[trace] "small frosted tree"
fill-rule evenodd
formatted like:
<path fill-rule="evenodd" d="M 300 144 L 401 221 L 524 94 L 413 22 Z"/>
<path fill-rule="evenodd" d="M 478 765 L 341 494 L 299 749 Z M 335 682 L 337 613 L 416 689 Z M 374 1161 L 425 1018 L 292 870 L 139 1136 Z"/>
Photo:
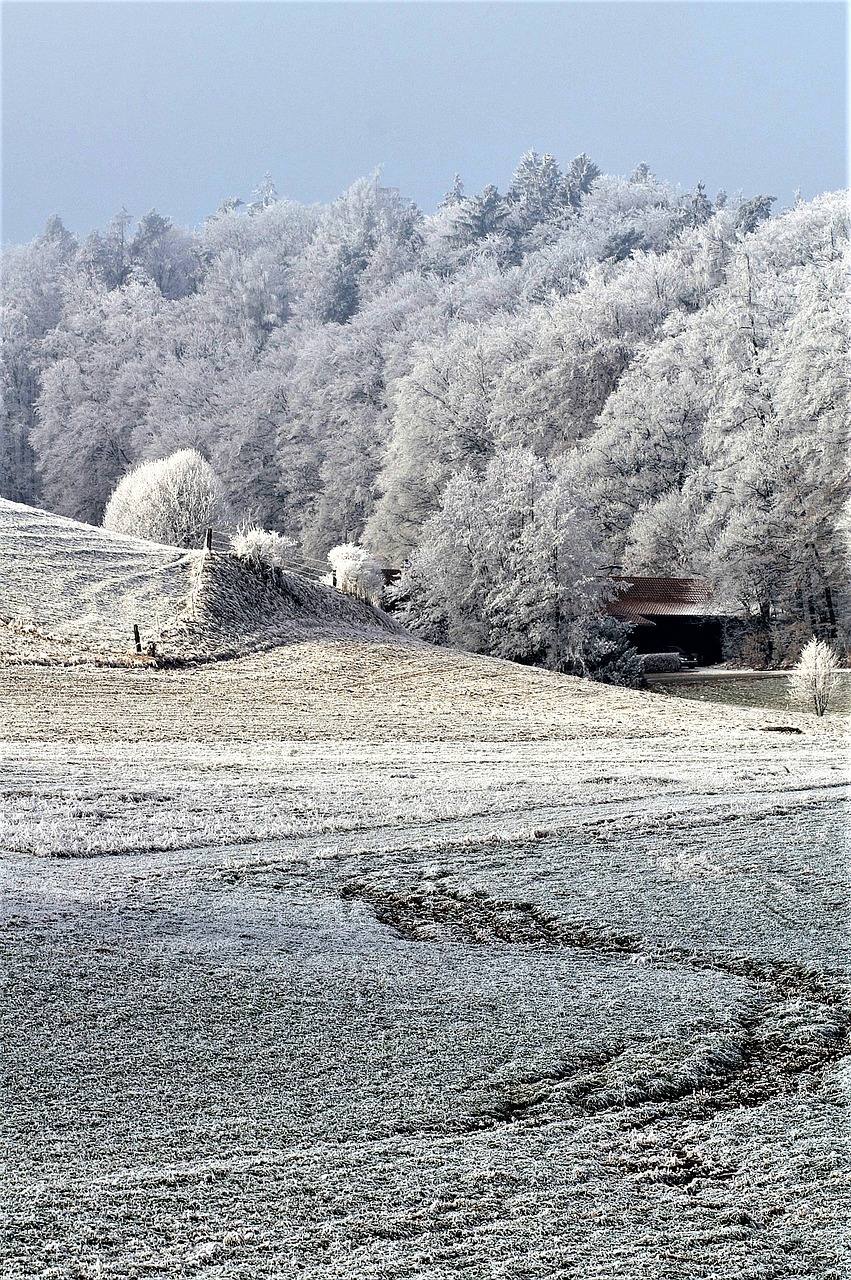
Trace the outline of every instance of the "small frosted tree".
<path fill-rule="evenodd" d="M 126 474 L 114 490 L 104 512 L 103 527 L 112 531 L 178 547 L 198 547 L 202 545 L 206 529 L 229 523 L 230 513 L 221 483 L 213 469 L 197 451 L 185 448 L 166 458 L 141 464 Z"/>
<path fill-rule="evenodd" d="M 345 543 L 332 548 L 328 554 L 328 559 L 334 573 L 337 589 L 378 607 L 381 603 L 384 587 L 384 575 L 378 562 L 369 552 L 353 543 Z"/>
<path fill-rule="evenodd" d="M 269 531 L 253 525 L 243 525 L 231 536 L 230 543 L 233 554 L 249 567 L 258 572 L 271 569 L 284 569 L 291 565 L 296 546 L 295 540 L 273 531 Z"/>
<path fill-rule="evenodd" d="M 811 706 L 818 717 L 823 716 L 829 705 L 831 696 L 840 680 L 838 660 L 834 651 L 827 643 L 813 638 L 804 646 L 798 662 L 791 672 L 789 684 L 789 696 L 791 701 L 802 706 Z"/>

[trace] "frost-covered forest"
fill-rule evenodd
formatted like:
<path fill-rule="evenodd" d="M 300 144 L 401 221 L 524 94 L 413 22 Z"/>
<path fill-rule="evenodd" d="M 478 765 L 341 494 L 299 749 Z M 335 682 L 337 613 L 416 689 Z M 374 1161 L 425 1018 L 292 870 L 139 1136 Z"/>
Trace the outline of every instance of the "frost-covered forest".
<path fill-rule="evenodd" d="M 35 241 L 3 252 L 4 329 L 0 495 L 98 524 L 117 481 L 138 462 L 194 447 L 213 463 L 235 511 L 299 541 L 304 556 L 320 562 L 336 544 L 358 541 L 392 565 L 405 563 L 435 627 L 453 635 L 445 599 L 478 555 L 489 573 L 503 550 L 503 582 L 487 596 L 487 624 L 498 636 L 473 641 L 492 652 L 525 617 L 536 558 L 561 555 L 595 591 L 608 573 L 706 574 L 768 633 L 779 624 L 829 637 L 847 633 L 848 605 L 841 586 L 845 491 L 847 196 L 840 191 L 771 215 L 773 197 L 680 192 L 640 165 L 629 178 L 605 175 L 583 154 L 564 169 L 551 157 L 528 152 L 503 195 L 492 185 L 474 196 L 457 180 L 435 213 L 424 214 L 376 175 L 360 180 L 328 207 L 300 205 L 279 196 L 267 176 L 247 204 L 227 199 L 198 231 L 186 231 L 152 210 L 134 223 L 123 209 L 104 230 L 79 241 L 53 216 Z M 466 568 L 451 562 L 466 547 Z"/>

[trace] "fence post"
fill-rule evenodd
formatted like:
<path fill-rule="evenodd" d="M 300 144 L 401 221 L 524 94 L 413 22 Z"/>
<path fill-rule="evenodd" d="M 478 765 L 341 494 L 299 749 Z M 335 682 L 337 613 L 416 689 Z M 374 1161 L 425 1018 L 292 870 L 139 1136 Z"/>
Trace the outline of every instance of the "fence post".
<path fill-rule="evenodd" d="M 212 551 L 212 545 L 213 531 L 210 527 L 206 530 L 205 541 L 205 551 Z"/>
<path fill-rule="evenodd" d="M 142 647 L 140 633 L 138 625 L 134 624 L 133 628 L 136 652 L 138 654 L 142 654 Z"/>

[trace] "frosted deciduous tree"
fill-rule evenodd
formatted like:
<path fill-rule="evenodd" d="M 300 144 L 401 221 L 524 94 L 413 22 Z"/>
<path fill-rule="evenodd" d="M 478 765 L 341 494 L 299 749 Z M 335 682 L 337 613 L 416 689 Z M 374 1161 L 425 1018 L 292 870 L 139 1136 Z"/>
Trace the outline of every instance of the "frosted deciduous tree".
<path fill-rule="evenodd" d="M 703 541 L 706 566 L 713 576 L 758 619 L 765 637 L 767 659 L 772 660 L 776 621 L 796 617 L 814 633 L 834 637 L 837 631 L 835 593 L 844 576 L 836 524 L 848 486 L 847 437 L 847 322 L 839 282 L 845 272 L 840 257 L 768 273 L 764 258 L 773 251 L 773 228 L 767 225 L 745 243 L 735 263 L 729 292 L 711 309 L 717 318 L 716 367 L 705 439 L 712 490 L 697 526 L 696 545 Z"/>
<path fill-rule="evenodd" d="M 452 644 L 499 656 L 587 674 L 605 665 L 601 637 L 594 624 L 612 587 L 602 564 L 582 497 L 568 466 L 546 464 L 529 450 L 511 449 L 498 453 L 479 476 L 468 468 L 453 478 L 445 489 L 439 512 L 426 524 L 422 540 L 407 564 L 402 582 L 410 597 L 408 619 L 416 631 L 433 642 Z"/>
<path fill-rule="evenodd" d="M 450 333 L 420 350 L 410 371 L 392 387 L 392 433 L 384 467 L 378 481 L 382 494 L 367 528 L 368 540 L 390 555 L 403 556 L 417 544 L 424 521 L 437 510 L 443 485 L 467 464 L 480 469 L 493 451 L 493 433 L 488 414 L 497 376 L 514 345 L 515 335 L 498 322 L 491 326 L 458 323 Z"/>
<path fill-rule="evenodd" d="M 80 247 L 77 262 L 84 279 L 90 285 L 111 291 L 127 283 L 131 273 L 132 264 L 130 228 L 132 221 L 131 214 L 123 206 L 110 221 L 104 234 L 94 231 L 86 239 Z"/>
<path fill-rule="evenodd" d="M 206 529 L 224 526 L 231 518 L 221 483 L 210 465 L 195 450 L 180 450 L 167 458 L 141 464 L 128 473 L 117 486 L 106 507 L 102 525 L 109 530 L 164 544 L 190 548 L 202 546 Z"/>
<path fill-rule="evenodd" d="M 360 179 L 326 211 L 312 241 L 293 269 L 300 296 L 298 312 L 301 317 L 322 323 L 344 323 L 353 316 L 365 298 L 372 296 L 397 276 L 415 265 L 420 242 L 418 227 L 420 212 L 391 188 L 382 187 L 377 172 L 369 178 Z"/>
<path fill-rule="evenodd" d="M 262 388 L 257 385 L 258 356 L 250 346 L 246 346 L 230 327 L 218 323 L 205 295 L 194 295 L 169 306 L 163 328 L 162 352 L 144 410 L 132 433 L 133 460 L 159 459 L 181 449 L 194 449 L 209 459 L 222 480 L 235 507 L 263 524 L 279 524 L 275 508 L 274 424 L 266 419 Z"/>
<path fill-rule="evenodd" d="M 170 219 L 152 210 L 140 219 L 137 229 L 130 243 L 130 256 L 133 266 L 154 282 L 165 298 L 179 299 L 195 291 L 202 267 L 196 237 L 173 225 Z"/>
<path fill-rule="evenodd" d="M 609 545 L 613 562 L 621 563 L 626 543 L 632 544 L 632 555 L 646 560 L 646 572 L 673 572 L 674 564 L 652 565 L 654 553 L 645 548 L 642 539 L 649 528 L 645 514 L 659 502 L 673 515 L 672 502 L 679 507 L 679 496 L 703 459 L 703 429 L 708 411 L 706 390 L 713 380 L 710 347 L 700 313 L 689 324 L 680 318 L 667 338 L 642 345 L 600 413 L 596 428 L 582 448 L 581 465 L 596 520 Z"/>
<path fill-rule="evenodd" d="M 108 292 L 99 287 L 92 289 L 78 279 L 69 284 L 64 301 L 64 323 L 47 333 L 42 342 L 42 357 L 47 367 L 42 374 L 32 441 L 42 479 L 42 496 L 52 510 L 92 523 L 100 522 L 106 501 L 118 480 L 138 456 L 135 436 L 145 416 L 162 360 L 165 327 L 162 319 L 167 304 L 155 286 L 134 281 Z"/>
<path fill-rule="evenodd" d="M 791 672 L 789 680 L 789 697 L 792 702 L 811 708 L 817 716 L 822 717 L 828 708 L 832 695 L 840 681 L 838 660 L 832 646 L 813 637 L 804 647 L 798 662 Z"/>
<path fill-rule="evenodd" d="M 36 404 L 40 389 L 40 375 L 44 364 L 42 343 L 44 336 L 61 322 L 63 310 L 63 293 L 73 269 L 76 242 L 56 216 L 48 220 L 44 233 L 28 245 L 4 250 L 0 263 L 0 290 L 2 294 L 2 342 L 0 346 L 0 496 L 30 503 L 40 497 L 40 483 L 31 436 L 36 423 Z"/>
<path fill-rule="evenodd" d="M 210 319 L 253 355 L 262 351 L 274 331 L 286 323 L 292 310 L 293 296 L 293 276 L 299 262 L 310 246 L 320 216 L 317 210 L 305 208 L 282 198 L 271 203 L 252 205 L 249 213 L 240 210 L 238 202 L 229 202 L 205 223 L 200 239 L 200 252 L 206 264 L 202 290 Z"/>
<path fill-rule="evenodd" d="M 289 349 L 293 362 L 281 385 L 286 404 L 277 438 L 277 458 L 289 511 L 298 517 L 305 554 L 323 560 L 329 547 L 360 534 L 374 502 L 374 481 L 382 453 L 386 412 L 384 338 L 381 310 L 377 303 L 344 326 L 333 324 L 301 330 Z M 309 467 L 298 467 L 301 459 Z"/>
<path fill-rule="evenodd" d="M 755 230 L 758 225 L 769 217 L 771 206 L 776 200 L 775 196 L 762 195 L 742 202 L 738 207 L 736 215 L 736 224 L 739 231 L 745 235 Z"/>
<path fill-rule="evenodd" d="M 851 261 L 848 249 L 843 256 L 821 266 L 812 265 L 802 270 L 796 284 L 793 314 L 783 336 L 775 398 L 778 415 L 784 425 L 787 442 L 781 480 L 779 533 L 789 558 L 782 576 L 787 600 L 794 601 L 815 634 L 832 638 L 850 622 L 846 601 L 847 559 L 839 527 L 851 482 L 848 447 L 848 373 L 849 341 L 847 311 L 842 295 Z"/>
<path fill-rule="evenodd" d="M 617 536 L 610 541 L 613 558 L 627 574 L 689 576 L 703 568 L 705 557 L 697 543 L 697 534 L 707 502 L 707 492 L 711 490 L 712 482 L 708 469 L 704 467 L 686 478 L 682 487 L 670 488 L 655 499 L 641 505 L 630 523 L 625 544 Z"/>

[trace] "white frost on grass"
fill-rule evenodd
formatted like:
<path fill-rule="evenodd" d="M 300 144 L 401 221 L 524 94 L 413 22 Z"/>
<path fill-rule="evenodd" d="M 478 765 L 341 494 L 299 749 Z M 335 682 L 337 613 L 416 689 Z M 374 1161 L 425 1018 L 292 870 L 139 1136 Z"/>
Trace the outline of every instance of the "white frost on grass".
<path fill-rule="evenodd" d="M 840 1116 L 835 1065 L 844 1025 L 826 986 L 847 961 L 846 868 L 835 816 L 846 773 L 835 730 L 810 716 L 806 733 L 762 733 L 778 716 L 613 690 L 424 647 L 355 642 L 291 645 L 275 654 L 185 672 L 6 667 L 0 809 L 7 855 L 0 862 L 0 928 L 6 977 L 0 1020 L 7 1062 L 7 1117 L 17 1157 L 3 1184 L 9 1224 L 0 1245 L 0 1270 L 12 1280 L 47 1274 L 126 1280 L 129 1275 L 382 1280 L 390 1274 L 442 1279 L 461 1270 L 539 1280 L 580 1268 L 584 1280 L 612 1280 L 614 1273 L 665 1280 L 731 1275 L 837 1278 Z M 554 920 L 563 934 L 507 940 L 493 922 Z M 791 995 L 770 982 L 771 965 L 789 973 Z M 25 850 L 112 856 L 31 857 Z"/>
<path fill-rule="evenodd" d="M 796 753 L 767 749 L 763 739 L 750 734 L 707 764 L 705 750 L 695 743 L 648 739 L 561 745 L 529 743 L 456 744 L 452 743 L 376 744 L 323 743 L 319 750 L 307 743 L 211 745 L 201 749 L 160 742 L 154 752 L 143 744 L 6 745 L 2 753 L 4 773 L 0 785 L 0 850 L 62 856 L 219 846 L 369 830 L 422 828 L 425 841 L 430 826 L 475 821 L 476 831 L 546 827 L 581 809 L 586 821 L 598 821 L 601 840 L 625 822 L 634 826 L 679 808 L 697 790 L 707 803 L 758 809 L 791 787 L 809 789 L 837 786 L 844 776 L 830 744 L 815 743 Z M 675 874 L 709 874 L 708 866 L 691 865 L 681 852 L 670 866 Z"/>
<path fill-rule="evenodd" d="M 117 664 L 132 662 L 135 651 L 133 626 L 139 626 L 143 648 L 153 643 L 161 660 L 211 659 L 253 652 L 313 636 L 330 639 L 353 635 L 407 638 L 401 628 L 381 613 L 358 601 L 278 568 L 274 579 L 260 577 L 235 555 L 185 551 L 98 528 L 0 498 L 0 542 L 3 548 L 3 591 L 0 597 L 0 661 L 71 665 L 84 661 Z M 268 534 L 280 551 L 284 540 Z"/>

